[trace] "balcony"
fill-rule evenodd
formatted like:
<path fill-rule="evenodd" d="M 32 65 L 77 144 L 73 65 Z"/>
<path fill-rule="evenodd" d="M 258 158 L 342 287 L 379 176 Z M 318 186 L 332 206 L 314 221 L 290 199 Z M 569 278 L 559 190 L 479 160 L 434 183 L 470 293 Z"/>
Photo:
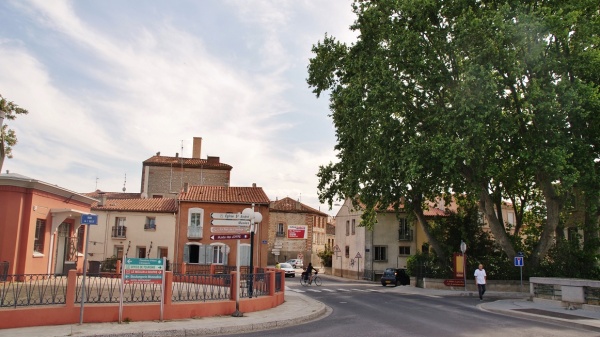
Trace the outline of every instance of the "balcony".
<path fill-rule="evenodd" d="M 157 230 L 156 229 L 156 224 L 154 223 L 148 223 L 144 224 L 144 230 L 153 231 Z"/>
<path fill-rule="evenodd" d="M 201 239 L 202 237 L 202 227 L 190 226 L 188 226 L 187 235 L 188 238 L 197 239 Z"/>
<path fill-rule="evenodd" d="M 112 238 L 126 238 L 126 233 L 127 227 L 125 226 L 113 226 L 112 229 Z"/>
<path fill-rule="evenodd" d="M 413 239 L 413 230 L 407 231 L 403 230 L 399 230 L 398 233 L 398 240 L 401 241 L 412 241 Z"/>

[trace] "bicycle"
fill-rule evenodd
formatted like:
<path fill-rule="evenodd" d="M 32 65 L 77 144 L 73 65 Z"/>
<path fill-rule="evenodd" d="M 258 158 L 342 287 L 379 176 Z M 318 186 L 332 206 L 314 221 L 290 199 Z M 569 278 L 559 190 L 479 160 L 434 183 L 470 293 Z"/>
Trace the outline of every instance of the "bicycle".
<path fill-rule="evenodd" d="M 300 284 L 303 286 L 307 286 L 312 284 L 313 282 L 316 286 L 320 286 L 322 285 L 322 281 L 320 277 L 318 276 L 318 272 L 314 272 L 316 273 L 311 277 L 313 278 L 309 280 L 309 277 L 307 277 L 306 272 L 303 272 L 300 279 Z"/>

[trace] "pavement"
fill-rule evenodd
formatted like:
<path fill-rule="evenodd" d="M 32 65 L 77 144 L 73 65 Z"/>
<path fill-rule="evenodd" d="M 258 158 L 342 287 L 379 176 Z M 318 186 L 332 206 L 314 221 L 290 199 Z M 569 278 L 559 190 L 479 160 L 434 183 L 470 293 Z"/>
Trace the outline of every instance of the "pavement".
<path fill-rule="evenodd" d="M 22 337 L 45 336 L 146 337 L 169 336 L 206 336 L 225 335 L 294 326 L 326 317 L 331 313 L 331 309 L 324 304 L 300 293 L 286 289 L 285 302 L 278 307 L 258 312 L 244 313 L 242 317 L 225 316 L 160 322 L 156 321 L 117 323 L 91 323 L 67 325 L 32 327 L 0 330 L 0 336 Z M 569 310 L 547 301 L 537 302 L 530 301 L 528 293 L 488 291 L 477 307 L 481 310 L 538 321 L 544 321 L 577 328 L 600 332 L 600 310 L 586 309 Z M 479 301 L 477 293 L 468 291 L 425 289 L 408 286 L 399 286 L 394 288 L 388 287 L 388 291 L 403 294 L 431 296 L 472 296 L 474 301 Z M 344 279 L 326 274 L 323 278 L 325 285 L 328 279 L 340 280 L 346 283 L 354 283 L 375 284 L 369 281 Z"/>

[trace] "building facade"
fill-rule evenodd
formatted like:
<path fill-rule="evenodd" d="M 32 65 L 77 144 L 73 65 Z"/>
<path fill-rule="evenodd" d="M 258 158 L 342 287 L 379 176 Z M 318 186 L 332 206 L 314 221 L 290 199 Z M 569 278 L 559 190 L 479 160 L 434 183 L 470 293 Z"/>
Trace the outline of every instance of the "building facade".
<path fill-rule="evenodd" d="M 95 199 L 68 190 L 60 187 L 14 173 L 0 175 L 0 262 L 7 264 L 7 269 L 2 271 L 11 274 L 49 274 L 66 275 L 70 269 L 82 270 L 86 226 L 81 226 L 81 216 L 90 213 L 90 208 Z"/>

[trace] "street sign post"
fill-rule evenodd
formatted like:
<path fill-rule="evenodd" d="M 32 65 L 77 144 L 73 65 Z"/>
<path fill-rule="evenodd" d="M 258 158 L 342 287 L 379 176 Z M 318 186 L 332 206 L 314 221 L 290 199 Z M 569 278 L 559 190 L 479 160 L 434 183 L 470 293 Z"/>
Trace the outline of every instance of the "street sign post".
<path fill-rule="evenodd" d="M 160 313 L 160 320 L 163 321 L 164 305 L 164 293 L 165 281 L 164 274 L 166 262 L 166 258 L 158 258 L 154 259 L 144 258 L 128 258 L 124 257 L 122 265 L 123 266 L 123 270 L 121 282 L 121 295 L 119 313 L 119 324 L 122 320 L 123 304 L 123 294 L 124 290 L 123 285 L 128 284 L 151 284 L 162 285 Z"/>
<path fill-rule="evenodd" d="M 356 256 L 355 254 L 355 259 L 357 259 L 357 279 L 361 279 L 359 277 L 360 263 L 360 259 L 362 258 L 362 254 L 361 256 L 360 252 L 357 252 Z"/>
<path fill-rule="evenodd" d="M 97 225 L 98 221 L 98 215 L 94 214 L 82 214 L 80 222 L 81 225 L 87 225 L 87 228 L 85 232 L 85 246 L 84 253 L 83 272 L 82 285 L 82 289 L 86 289 L 86 284 L 87 262 L 88 251 L 89 233 L 90 225 Z M 83 322 L 84 304 L 86 300 L 86 295 L 84 290 L 81 297 L 80 320 L 80 324 L 84 323 Z"/>
<path fill-rule="evenodd" d="M 520 289 L 522 292 L 523 282 L 523 273 L 524 259 L 523 255 L 525 255 L 521 252 L 519 252 L 518 251 L 517 256 L 514 257 L 514 265 L 520 268 L 520 275 L 521 281 Z"/>

